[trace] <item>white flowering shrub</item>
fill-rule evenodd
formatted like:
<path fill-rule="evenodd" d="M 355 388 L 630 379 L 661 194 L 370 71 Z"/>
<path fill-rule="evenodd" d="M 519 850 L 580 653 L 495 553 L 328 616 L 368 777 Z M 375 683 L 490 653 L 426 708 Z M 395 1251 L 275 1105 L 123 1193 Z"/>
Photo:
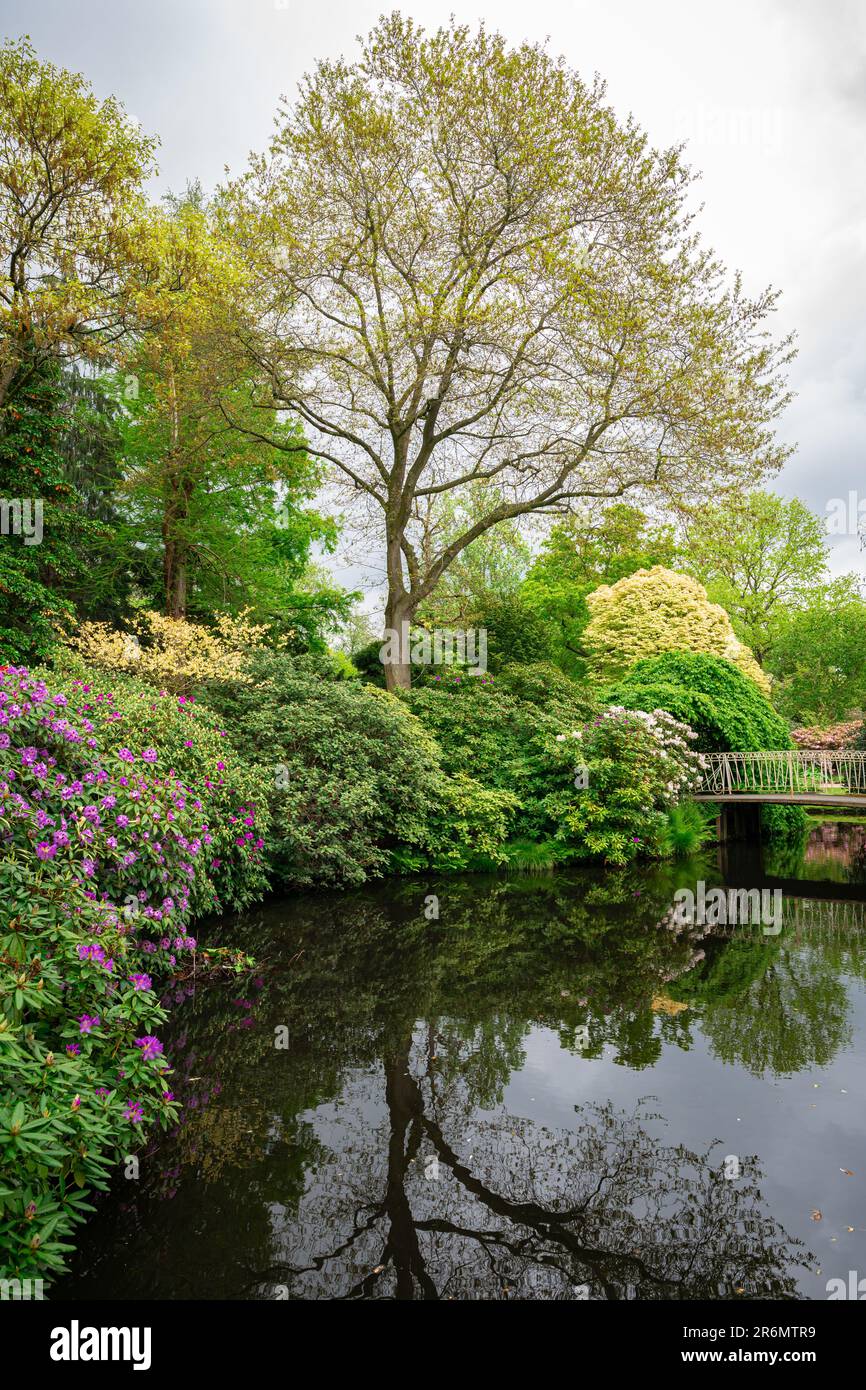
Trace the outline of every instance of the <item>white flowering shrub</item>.
<path fill-rule="evenodd" d="M 586 772 L 583 778 L 576 777 L 569 793 L 555 792 L 548 801 L 548 809 L 556 813 L 559 840 L 565 842 L 576 857 L 601 857 L 610 863 L 625 864 L 641 855 L 662 854 L 669 811 L 698 787 L 706 759 L 693 748 L 696 733 L 662 709 L 650 713 L 613 706 L 582 728 L 556 737 L 557 757 Z"/>

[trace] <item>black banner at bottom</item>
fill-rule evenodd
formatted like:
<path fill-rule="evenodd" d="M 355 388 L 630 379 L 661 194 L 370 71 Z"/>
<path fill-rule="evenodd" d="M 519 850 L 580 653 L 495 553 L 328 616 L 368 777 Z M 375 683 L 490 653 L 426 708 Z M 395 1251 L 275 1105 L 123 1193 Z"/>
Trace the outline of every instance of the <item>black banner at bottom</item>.
<path fill-rule="evenodd" d="M 269 1365 L 290 1368 L 298 1355 L 318 1355 L 329 1372 L 342 1362 L 357 1376 L 370 1372 L 370 1351 L 383 1327 L 425 1337 L 443 1327 L 441 1311 L 430 1324 L 425 1314 L 395 1305 L 352 1309 L 330 1303 L 177 1301 L 93 1303 L 12 1299 L 0 1302 L 0 1342 L 4 1384 L 15 1384 L 13 1371 L 27 1371 L 60 1383 L 107 1368 L 113 1373 L 165 1376 L 188 1372 L 251 1375 Z M 498 1322 L 505 1302 L 450 1304 L 445 1326 L 459 1322 L 461 1372 L 467 1346 L 475 1346 L 487 1372 L 517 1350 L 548 1356 L 550 1337 L 568 1338 L 576 1370 L 589 1356 L 613 1375 L 625 1370 L 666 1374 L 675 1368 L 699 1370 L 706 1366 L 776 1369 L 800 1365 L 825 1374 L 848 1363 L 865 1325 L 858 1299 L 822 1302 L 523 1302 L 511 1305 L 507 1322 Z M 445 1356 L 450 1343 L 436 1343 Z"/>

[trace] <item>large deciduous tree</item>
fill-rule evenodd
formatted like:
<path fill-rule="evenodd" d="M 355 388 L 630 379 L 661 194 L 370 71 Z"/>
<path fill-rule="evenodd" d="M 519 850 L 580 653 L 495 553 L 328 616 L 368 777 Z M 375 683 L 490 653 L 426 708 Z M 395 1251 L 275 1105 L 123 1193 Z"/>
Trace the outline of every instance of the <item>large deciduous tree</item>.
<path fill-rule="evenodd" d="M 374 28 L 357 61 L 322 61 L 281 115 L 272 145 L 225 194 L 226 210 L 255 274 L 259 330 L 246 340 L 276 399 L 304 421 L 308 443 L 379 520 L 387 575 L 386 626 L 399 630 L 467 545 L 495 525 L 534 512 L 567 511 L 576 500 L 661 490 L 675 497 L 758 477 L 785 457 L 770 428 L 786 398 L 782 377 L 791 343 L 773 343 L 764 328 L 775 297 L 769 290 L 749 299 L 697 239 L 686 203 L 692 179 L 676 150 L 654 151 L 633 121 L 617 122 L 599 82 L 589 85 L 541 46 L 508 47 L 500 35 L 453 25 L 430 35 L 395 13 Z M 490 508 L 430 556 L 421 553 L 429 513 L 448 495 L 492 479 Z M 391 687 L 409 684 L 409 667 L 398 662 L 386 672 Z"/>
<path fill-rule="evenodd" d="M 139 225 L 143 207 L 141 183 L 152 170 L 154 141 L 144 137 L 113 97 L 99 103 L 82 77 L 39 60 L 27 39 L 0 47 L 0 408 L 50 361 L 99 357 L 126 330 L 129 320 L 128 293 L 137 259 Z"/>

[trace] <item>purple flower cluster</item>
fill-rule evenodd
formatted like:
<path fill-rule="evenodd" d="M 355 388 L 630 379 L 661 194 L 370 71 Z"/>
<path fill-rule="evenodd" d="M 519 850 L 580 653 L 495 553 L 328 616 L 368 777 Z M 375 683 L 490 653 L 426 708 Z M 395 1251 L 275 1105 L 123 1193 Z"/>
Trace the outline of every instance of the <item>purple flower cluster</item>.
<path fill-rule="evenodd" d="M 113 1126 L 116 1141 L 122 1125 L 143 1128 L 158 1116 L 164 1123 L 176 1109 L 163 1047 L 155 1031 L 163 1017 L 153 983 L 197 945 L 188 928 L 194 915 L 216 906 L 217 870 L 226 885 L 259 859 L 263 844 L 254 807 L 232 792 L 231 753 L 217 744 L 211 715 L 190 701 L 162 694 L 137 718 L 129 692 L 94 691 L 90 683 L 75 681 L 67 694 L 53 691 L 24 668 L 0 668 L 0 800 L 3 812 L 0 859 L 17 867 L 46 906 L 48 927 L 38 921 L 30 965 L 44 971 L 43 1016 L 51 1029 L 48 1074 L 70 1143 L 79 1146 L 98 1112 L 98 1145 Z M 168 728 L 173 749 L 179 751 L 177 713 L 192 736 L 184 741 L 183 778 L 172 765 L 159 731 Z M 262 869 L 252 866 L 250 883 L 263 883 Z M 40 930 L 48 945 L 38 955 Z M 205 729 L 196 742 L 194 723 Z"/>
<path fill-rule="evenodd" d="M 0 670 L 0 792 L 15 821 L 15 840 L 26 839 L 35 862 L 53 875 L 58 871 L 91 901 L 112 907 L 132 894 L 140 898 L 140 911 L 121 925 L 127 933 L 137 933 L 143 925 L 173 922 L 171 964 L 176 951 L 194 949 L 194 939 L 176 931 L 194 911 L 214 906 L 214 858 L 206 853 L 215 840 L 201 801 L 171 770 L 158 775 L 159 749 L 149 743 L 137 755 L 128 744 L 102 755 L 93 736 L 97 710 L 100 720 L 111 714 L 112 693 L 91 694 L 90 685 L 75 683 L 90 700 L 75 708 L 63 694 L 54 696 L 24 669 Z M 264 845 L 253 831 L 254 817 L 249 807 L 241 807 L 246 832 L 235 839 L 245 853 L 257 853 Z M 84 958 L 112 971 L 114 962 L 90 948 Z M 193 717 L 192 702 L 185 702 L 186 713 Z M 226 770 L 222 758 L 217 771 Z"/>

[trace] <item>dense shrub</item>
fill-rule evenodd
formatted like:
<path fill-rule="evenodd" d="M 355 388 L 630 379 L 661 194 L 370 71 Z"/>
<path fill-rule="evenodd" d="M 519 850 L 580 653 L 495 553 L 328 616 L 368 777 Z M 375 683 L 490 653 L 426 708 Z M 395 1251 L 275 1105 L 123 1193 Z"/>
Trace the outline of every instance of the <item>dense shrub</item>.
<path fill-rule="evenodd" d="M 41 674 L 87 717 L 100 751 L 116 754 L 121 747 L 150 748 L 157 754 L 152 767 L 173 774 L 207 803 L 212 835 L 207 870 L 212 896 L 200 909 L 241 908 L 260 899 L 267 886 L 262 850 L 269 812 L 265 793 L 255 774 L 239 756 L 217 714 L 191 697 L 158 688 L 132 676 L 91 671 L 69 654 L 57 655 L 62 668 Z"/>
<path fill-rule="evenodd" d="M 673 652 L 639 661 L 609 693 L 615 703 L 646 711 L 661 707 L 689 725 L 698 734 L 697 747 L 701 752 L 744 751 L 788 748 L 792 746 L 787 724 L 776 712 L 751 679 L 742 674 L 733 663 L 723 658 L 683 651 Z"/>
<path fill-rule="evenodd" d="M 664 856 L 673 851 L 670 811 L 699 781 L 703 759 L 694 750 L 695 733 L 663 710 L 646 712 L 614 707 L 570 736 L 579 746 L 584 785 L 546 797 L 545 807 L 558 823 L 557 837 L 577 858 L 598 857 L 621 866 L 640 856 Z M 573 764 L 575 753 L 567 736 L 559 735 L 566 765 Z"/>
<path fill-rule="evenodd" d="M 272 821 L 266 850 L 276 879 L 289 884 L 354 884 L 384 873 L 390 867 L 416 867 L 437 862 L 452 868 L 469 867 L 478 855 L 496 860 L 514 798 L 491 794 L 467 776 L 449 782 L 435 742 L 399 699 L 360 682 L 329 679 L 320 662 L 259 653 L 251 664 L 253 685 L 214 687 L 205 698 L 219 713 L 260 785 L 267 788 Z"/>
<path fill-rule="evenodd" d="M 785 720 L 776 712 L 750 679 L 740 673 L 730 661 L 696 653 L 676 652 L 639 662 L 610 693 L 612 699 L 637 709 L 663 708 L 690 725 L 698 735 L 696 746 L 701 752 L 754 751 L 790 748 L 794 746 Z M 804 810 L 799 806 L 766 805 L 761 808 L 762 834 L 787 837 L 800 834 L 807 820 Z"/>
<path fill-rule="evenodd" d="M 440 770 L 440 797 L 438 803 L 428 807 L 426 839 L 411 844 L 405 841 L 394 848 L 391 858 L 392 867 L 398 871 L 417 872 L 428 867 L 455 873 L 471 869 L 492 869 L 506 861 L 505 846 L 519 801 L 507 791 L 487 789 L 467 774 L 458 772 L 450 777 Z"/>
<path fill-rule="evenodd" d="M 836 723 L 827 727 L 809 727 L 793 728 L 790 733 L 794 744 L 802 749 L 831 751 L 853 749 L 863 749 L 866 744 L 866 725 L 862 719 Z"/>
<path fill-rule="evenodd" d="M 458 677 L 442 678 L 439 687 L 416 689 L 402 696 L 441 745 L 448 770 L 467 768 L 483 785 L 514 793 L 521 803 L 514 821 L 514 839 L 508 847 L 509 862 L 520 868 L 540 868 L 595 856 L 620 865 L 640 855 L 662 855 L 679 851 L 683 842 L 698 845 L 705 836 L 702 817 L 670 822 L 669 811 L 696 779 L 698 765 L 693 732 L 664 713 L 609 712 L 596 717 L 591 697 L 557 668 L 542 664 L 512 667 L 492 683 Z"/>
<path fill-rule="evenodd" d="M 585 685 L 579 684 L 551 662 L 535 662 L 529 664 L 509 666 L 497 679 L 498 689 L 528 704 L 553 713 L 567 721 L 572 719 L 579 714 L 585 719 L 598 712 L 597 696 Z"/>
<path fill-rule="evenodd" d="M 122 630 L 103 622 L 82 623 L 70 640 L 70 646 L 89 667 L 116 673 L 125 673 L 181 693 L 188 693 L 194 685 L 231 676 L 234 681 L 245 681 L 249 653 L 264 646 L 269 630 L 267 626 L 251 623 L 247 609 L 240 614 L 214 613 L 212 627 L 149 610 L 142 610 Z"/>
<path fill-rule="evenodd" d="M 4 1081 L 0 1120 L 0 1264 L 4 1278 L 56 1273 L 69 1249 L 68 1234 L 88 1209 L 87 1191 L 104 1186 L 108 1169 L 148 1125 L 173 1121 L 176 1111 L 157 1029 L 164 1017 L 152 987 L 152 976 L 196 947 L 187 927 L 196 904 L 210 902 L 213 890 L 206 868 L 213 838 L 204 801 L 159 763 L 158 754 L 148 746 L 100 749 L 97 723 L 26 670 L 0 671 L 0 887 L 4 909 L 0 937 L 0 1060 Z"/>
<path fill-rule="evenodd" d="M 469 773 L 486 787 L 515 794 L 521 804 L 513 825 L 516 838 L 543 839 L 556 829 L 543 803 L 551 791 L 569 786 L 575 775 L 554 756 L 557 736 L 584 723 L 595 707 L 585 691 L 552 665 L 512 667 L 505 675 L 490 682 L 470 677 L 441 677 L 437 683 L 408 692 L 401 697 L 439 744 L 447 771 Z"/>

